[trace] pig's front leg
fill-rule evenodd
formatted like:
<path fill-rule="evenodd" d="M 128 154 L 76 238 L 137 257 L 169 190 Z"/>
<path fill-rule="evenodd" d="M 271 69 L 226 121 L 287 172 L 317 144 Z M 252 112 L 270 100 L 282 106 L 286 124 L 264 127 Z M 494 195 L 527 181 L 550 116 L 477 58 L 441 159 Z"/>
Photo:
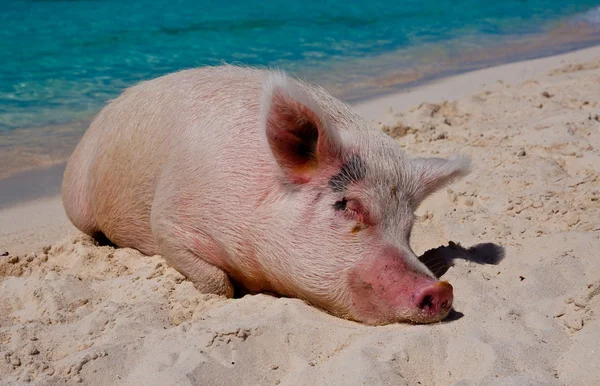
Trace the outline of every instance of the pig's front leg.
<path fill-rule="evenodd" d="M 206 262 L 190 252 L 172 251 L 160 251 L 169 265 L 177 270 L 189 279 L 200 292 L 207 294 L 209 293 L 232 298 L 234 294 L 234 288 L 229 278 L 225 272 L 219 268 Z"/>
<path fill-rule="evenodd" d="M 209 240 L 204 240 L 196 235 L 183 233 L 179 230 L 175 232 L 170 232 L 159 226 L 153 229 L 158 246 L 158 251 L 165 259 L 168 265 L 172 267 L 188 278 L 200 292 L 220 295 L 229 298 L 233 297 L 234 293 L 234 288 L 227 274 L 222 270 L 203 259 L 211 259 L 211 244 Z"/>

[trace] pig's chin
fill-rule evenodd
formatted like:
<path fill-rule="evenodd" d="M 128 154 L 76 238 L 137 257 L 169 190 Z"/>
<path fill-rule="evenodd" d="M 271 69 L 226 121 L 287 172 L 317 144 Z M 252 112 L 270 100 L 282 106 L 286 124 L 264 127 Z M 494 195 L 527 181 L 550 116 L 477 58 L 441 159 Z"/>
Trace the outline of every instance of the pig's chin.
<path fill-rule="evenodd" d="M 351 319 L 370 325 L 382 325 L 394 323 L 409 323 L 424 324 L 440 322 L 448 316 L 451 306 L 432 312 L 425 310 L 412 308 L 408 306 L 399 308 L 386 304 L 380 304 L 383 302 L 379 301 L 369 302 L 369 304 L 357 302 L 353 302 L 352 309 L 348 316 Z M 363 300 L 367 300 L 365 297 Z"/>
<path fill-rule="evenodd" d="M 347 318 L 371 325 L 382 325 L 394 323 L 408 323 L 425 324 L 439 322 L 447 317 L 452 305 L 446 305 L 442 308 L 434 310 L 430 310 L 415 308 L 410 305 L 411 301 L 407 299 L 403 306 L 388 304 L 384 301 L 376 296 L 370 296 L 371 294 L 364 293 L 355 295 L 352 304 L 352 309 Z"/>
<path fill-rule="evenodd" d="M 421 324 L 435 323 L 444 320 L 448 315 L 450 311 L 451 307 L 450 307 L 445 310 L 436 314 L 430 314 L 426 312 L 418 311 L 405 317 L 407 318 L 403 321 Z"/>

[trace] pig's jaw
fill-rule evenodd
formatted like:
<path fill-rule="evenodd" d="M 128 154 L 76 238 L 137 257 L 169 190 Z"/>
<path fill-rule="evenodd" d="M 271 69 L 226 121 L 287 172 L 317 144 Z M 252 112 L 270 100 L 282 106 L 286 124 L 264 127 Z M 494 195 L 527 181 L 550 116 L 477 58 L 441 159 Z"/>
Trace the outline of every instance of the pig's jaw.
<path fill-rule="evenodd" d="M 409 268 L 403 258 L 396 253 L 387 253 L 382 256 L 367 259 L 351 269 L 348 276 L 348 283 L 350 287 L 351 301 L 349 308 L 349 318 L 370 324 L 384 324 L 405 321 L 417 323 L 431 323 L 443 320 L 448 314 L 452 306 L 453 296 L 452 286 L 446 282 L 441 282 Z"/>

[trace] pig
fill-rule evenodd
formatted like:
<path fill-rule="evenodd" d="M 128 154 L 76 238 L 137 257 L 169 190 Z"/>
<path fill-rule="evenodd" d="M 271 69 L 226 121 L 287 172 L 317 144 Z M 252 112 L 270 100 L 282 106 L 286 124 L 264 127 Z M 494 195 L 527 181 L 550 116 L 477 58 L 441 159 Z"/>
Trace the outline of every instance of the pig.
<path fill-rule="evenodd" d="M 453 304 L 453 288 L 448 282 L 438 280 L 413 252 L 408 242 L 418 206 L 429 194 L 469 172 L 469 158 L 460 156 L 448 159 L 409 157 L 392 138 L 371 126 L 348 106 L 323 89 L 295 79 L 280 71 L 226 65 L 185 70 L 140 83 L 126 90 L 97 114 L 70 158 L 64 174 L 62 198 L 67 217 L 81 231 L 95 238 L 104 237 L 119 247 L 131 247 L 146 255 L 158 254 L 193 283 L 199 291 L 233 297 L 235 288 L 243 288 L 250 293 L 268 292 L 301 299 L 336 316 L 372 325 L 400 322 L 429 323 L 444 320 Z"/>

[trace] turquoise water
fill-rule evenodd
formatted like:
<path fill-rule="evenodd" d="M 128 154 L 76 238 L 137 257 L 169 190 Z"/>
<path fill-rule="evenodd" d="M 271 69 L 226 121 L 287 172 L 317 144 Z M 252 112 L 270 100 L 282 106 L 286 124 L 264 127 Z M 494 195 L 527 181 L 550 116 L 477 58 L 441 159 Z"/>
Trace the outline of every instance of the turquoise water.
<path fill-rule="evenodd" d="M 461 59 L 456 67 L 468 66 L 470 56 L 495 44 L 502 44 L 538 34 L 546 34 L 552 47 L 552 31 L 569 26 L 600 24 L 600 1 L 528 0 L 418 0 L 367 1 L 345 0 L 266 1 L 142 0 L 39 1 L 1 0 L 0 5 L 0 132 L 17 128 L 43 126 L 87 119 L 123 88 L 136 82 L 180 69 L 226 62 L 280 67 L 309 79 L 318 79 L 350 95 L 354 87 L 391 70 L 405 69 L 410 72 L 424 63 L 434 64 L 441 59 Z"/>

